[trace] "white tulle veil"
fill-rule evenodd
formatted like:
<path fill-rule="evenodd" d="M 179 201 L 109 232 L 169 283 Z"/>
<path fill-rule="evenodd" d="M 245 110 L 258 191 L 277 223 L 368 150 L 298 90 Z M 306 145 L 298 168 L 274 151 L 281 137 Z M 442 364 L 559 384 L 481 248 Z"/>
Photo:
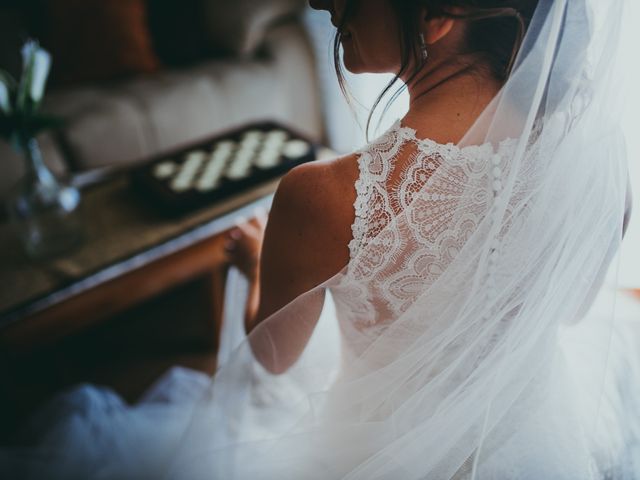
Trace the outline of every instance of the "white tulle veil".
<path fill-rule="evenodd" d="M 484 149 L 477 162 L 443 162 L 422 190 L 362 248 L 343 271 L 272 315 L 232 352 L 215 377 L 183 437 L 183 447 L 171 461 L 170 478 L 347 478 L 351 479 L 548 478 L 601 478 L 615 470 L 618 452 L 611 424 L 603 438 L 603 398 L 612 315 L 589 320 L 600 333 L 591 337 L 586 387 L 570 372 L 565 344 L 585 330 L 584 319 L 621 240 L 627 178 L 624 142 L 616 125 L 621 105 L 616 54 L 624 1 L 570 0 L 540 0 L 514 69 L 505 86 L 455 150 Z M 404 275 L 415 277 L 410 294 L 397 293 L 398 301 L 406 300 L 402 314 L 368 327 L 353 327 L 386 305 L 374 292 L 393 289 L 393 282 Z M 368 290 L 367 303 L 358 302 L 358 289 Z"/>
<path fill-rule="evenodd" d="M 235 330 L 241 329 L 241 308 L 227 311 L 224 361 L 203 397 L 192 410 L 180 414 L 190 418 L 162 454 L 132 434 L 129 444 L 135 455 L 112 451 L 113 462 L 99 470 L 105 479 L 135 465 L 158 468 L 150 478 L 195 479 L 460 479 L 473 478 L 588 479 L 615 475 L 625 438 L 604 397 L 613 309 L 603 317 L 585 317 L 621 241 L 627 176 L 624 142 L 617 125 L 621 103 L 616 64 L 623 0 L 540 0 L 512 74 L 504 87 L 453 152 L 459 152 L 440 164 L 431 177 L 357 254 L 341 272 L 273 314 L 230 350 Z M 576 377 L 570 343 L 590 342 L 581 378 Z M 388 315 L 390 298 L 402 309 L 400 314 Z M 230 305 L 241 283 L 230 281 Z"/>

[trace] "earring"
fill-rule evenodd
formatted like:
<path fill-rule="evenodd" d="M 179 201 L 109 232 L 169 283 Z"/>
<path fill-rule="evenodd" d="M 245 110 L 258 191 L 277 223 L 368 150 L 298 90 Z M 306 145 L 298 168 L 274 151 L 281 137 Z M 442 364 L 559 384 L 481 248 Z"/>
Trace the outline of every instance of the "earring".
<path fill-rule="evenodd" d="M 426 44 L 425 39 L 423 33 L 420 33 L 419 36 L 421 53 L 423 62 L 425 62 L 428 58 L 428 53 Z"/>

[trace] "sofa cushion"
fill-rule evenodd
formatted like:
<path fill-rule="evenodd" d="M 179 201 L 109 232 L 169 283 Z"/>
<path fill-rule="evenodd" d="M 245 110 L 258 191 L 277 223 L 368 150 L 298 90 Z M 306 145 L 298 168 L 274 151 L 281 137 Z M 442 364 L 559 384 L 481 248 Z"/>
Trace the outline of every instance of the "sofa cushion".
<path fill-rule="evenodd" d="M 146 0 L 107 1 L 101 0 L 47 0 L 49 18 L 49 36 L 53 59 L 52 80 L 61 83 L 107 80 L 137 73 L 148 73 L 156 71 L 159 67 L 159 62 L 153 50 L 147 23 Z"/>
<path fill-rule="evenodd" d="M 286 123 L 318 140 L 322 135 L 322 123 L 318 95 L 319 88 L 315 79 L 314 59 L 302 27 L 298 22 L 291 22 L 270 30 L 265 40 L 263 54 L 258 58 L 251 60 L 211 60 L 193 67 L 162 71 L 153 75 L 140 77 L 109 86 L 98 86 L 52 91 L 45 100 L 44 108 L 49 112 L 62 115 L 68 120 L 62 134 L 69 148 L 73 169 L 82 170 L 102 166 L 132 163 L 175 147 L 251 121 L 273 119 Z"/>
<path fill-rule="evenodd" d="M 45 98 L 43 110 L 61 116 L 66 120 L 61 135 L 67 147 L 67 160 L 73 170 L 84 170 L 96 167 L 123 165 L 146 156 L 151 152 L 147 116 L 136 100 L 125 90 L 117 84 L 109 86 L 90 85 L 54 90 Z"/>
<path fill-rule="evenodd" d="M 212 48 L 237 55 L 246 56 L 251 55 L 261 44 L 270 26 L 280 19 L 300 12 L 306 4 L 306 0 L 234 0 L 233 2 L 216 0 L 202 0 L 206 34 L 211 44 Z"/>

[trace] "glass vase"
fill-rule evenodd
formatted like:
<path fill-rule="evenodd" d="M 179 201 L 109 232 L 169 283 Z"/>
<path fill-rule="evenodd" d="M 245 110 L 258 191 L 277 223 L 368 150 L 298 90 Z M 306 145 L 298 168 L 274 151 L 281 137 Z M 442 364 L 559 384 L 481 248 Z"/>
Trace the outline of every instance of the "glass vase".
<path fill-rule="evenodd" d="M 10 192 L 7 202 L 9 217 L 20 239 L 26 254 L 31 258 L 37 260 L 47 259 L 70 251 L 80 243 L 83 237 L 83 231 L 80 210 L 80 193 L 78 189 L 55 177 L 43 161 L 37 139 L 31 138 L 22 142 L 21 148 L 26 168 L 25 174 Z"/>

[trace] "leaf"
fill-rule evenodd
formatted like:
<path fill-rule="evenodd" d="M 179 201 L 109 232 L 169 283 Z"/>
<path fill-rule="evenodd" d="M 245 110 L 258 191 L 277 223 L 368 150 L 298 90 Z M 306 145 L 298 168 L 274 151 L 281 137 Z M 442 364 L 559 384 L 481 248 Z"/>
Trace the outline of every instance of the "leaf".
<path fill-rule="evenodd" d="M 11 113 L 12 109 L 11 101 L 14 91 L 16 87 L 16 83 L 12 76 L 7 72 L 0 69 L 0 110 L 7 115 Z"/>
<path fill-rule="evenodd" d="M 16 109 L 21 112 L 27 112 L 32 110 L 32 104 L 30 95 L 32 82 L 33 82 L 33 75 L 35 59 L 35 53 L 37 49 L 37 43 L 33 40 L 28 40 L 22 47 L 23 68 L 17 94 Z"/>
<path fill-rule="evenodd" d="M 1 81 L 7 85 L 9 90 L 13 92 L 15 91 L 17 87 L 17 83 L 13 76 L 7 71 L 5 70 L 0 68 L 0 81 Z"/>
<path fill-rule="evenodd" d="M 30 88 L 30 96 L 34 103 L 34 104 L 39 105 L 44 95 L 45 87 L 51 64 L 51 57 L 49 53 L 38 46 L 34 54 L 32 73 L 32 80 Z"/>
<path fill-rule="evenodd" d="M 0 110 L 7 116 L 11 111 L 10 99 L 9 90 L 6 84 L 5 84 L 0 77 Z"/>

